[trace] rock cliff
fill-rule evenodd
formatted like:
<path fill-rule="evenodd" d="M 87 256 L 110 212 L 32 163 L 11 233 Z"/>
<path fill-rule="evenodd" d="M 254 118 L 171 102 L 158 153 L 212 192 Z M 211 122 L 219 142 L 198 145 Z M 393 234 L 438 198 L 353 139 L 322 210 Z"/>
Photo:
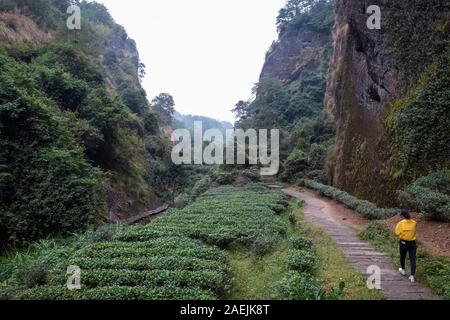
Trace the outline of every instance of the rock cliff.
<path fill-rule="evenodd" d="M 336 142 L 328 163 L 329 183 L 355 195 L 384 205 L 395 204 L 397 190 L 418 176 L 441 166 L 446 161 L 442 159 L 416 158 L 405 165 L 401 160 L 407 152 L 403 147 L 410 144 L 412 149 L 419 149 L 421 133 L 417 133 L 417 137 L 411 134 L 419 125 L 395 114 L 399 110 L 407 110 L 407 106 L 394 110 L 393 105 L 406 96 L 415 95 L 410 91 L 416 88 L 426 69 L 433 65 L 445 51 L 440 45 L 445 35 L 443 31 L 448 25 L 448 3 L 438 0 L 409 2 L 393 0 L 362 1 L 358 0 L 337 0 L 336 5 L 336 19 L 333 31 L 333 48 L 330 61 L 325 102 L 326 110 L 336 127 Z M 370 15 L 365 12 L 369 5 L 377 5 L 381 8 L 382 30 L 370 30 L 365 23 Z M 401 140 L 396 138 L 398 134 L 389 129 L 389 121 L 402 125 L 401 131 L 406 133 Z M 442 120 L 449 117 L 444 111 L 438 118 Z M 434 160 L 439 163 L 432 167 L 427 162 Z M 431 110 L 436 107 L 430 104 L 425 106 Z M 429 119 L 438 127 L 437 121 Z"/>

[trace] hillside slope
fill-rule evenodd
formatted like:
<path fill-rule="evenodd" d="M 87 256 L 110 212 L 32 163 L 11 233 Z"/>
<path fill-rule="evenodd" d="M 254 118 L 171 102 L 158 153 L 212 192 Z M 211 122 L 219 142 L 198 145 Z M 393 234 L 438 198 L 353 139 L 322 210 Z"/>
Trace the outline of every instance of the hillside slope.
<path fill-rule="evenodd" d="M 0 229 L 2 246 L 18 245 L 47 236 L 77 232 L 103 219 L 118 220 L 158 206 L 171 189 L 169 139 L 160 129 L 157 115 L 152 112 L 140 82 L 144 69 L 135 45 L 123 28 L 115 23 L 104 6 L 94 2 L 55 0 L 8 0 L 0 4 Z M 81 30 L 69 30 L 66 26 L 66 9 L 70 3 L 78 3 L 83 13 Z"/>

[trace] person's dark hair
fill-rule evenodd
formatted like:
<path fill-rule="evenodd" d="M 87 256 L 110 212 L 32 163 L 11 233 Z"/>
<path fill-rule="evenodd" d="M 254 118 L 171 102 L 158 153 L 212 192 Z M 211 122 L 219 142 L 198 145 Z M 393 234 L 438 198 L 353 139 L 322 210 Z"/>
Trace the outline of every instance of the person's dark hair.
<path fill-rule="evenodd" d="M 402 209 L 401 212 L 401 216 L 404 218 L 409 220 L 410 218 L 411 220 L 411 215 L 409 210 L 405 209 Z"/>

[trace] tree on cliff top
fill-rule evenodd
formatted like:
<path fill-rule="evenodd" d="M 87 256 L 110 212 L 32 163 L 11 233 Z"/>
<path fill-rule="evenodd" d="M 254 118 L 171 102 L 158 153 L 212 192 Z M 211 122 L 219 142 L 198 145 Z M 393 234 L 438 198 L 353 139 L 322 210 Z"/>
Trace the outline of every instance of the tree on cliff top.
<path fill-rule="evenodd" d="M 297 16 L 302 13 L 309 11 L 309 10 L 314 3 L 318 1 L 319 0 L 288 0 L 287 3 L 284 8 L 280 9 L 279 14 L 277 18 L 277 24 L 278 26 L 282 25 L 291 21 Z"/>
<path fill-rule="evenodd" d="M 302 25 L 302 22 L 316 25 L 320 30 L 321 28 L 320 24 L 324 24 L 324 26 L 328 26 L 330 18 L 334 18 L 334 15 L 328 15 L 328 5 L 329 6 L 334 4 L 334 0 L 288 0 L 284 8 L 281 9 L 277 18 L 277 25 L 279 33 L 283 33 L 291 24 Z"/>

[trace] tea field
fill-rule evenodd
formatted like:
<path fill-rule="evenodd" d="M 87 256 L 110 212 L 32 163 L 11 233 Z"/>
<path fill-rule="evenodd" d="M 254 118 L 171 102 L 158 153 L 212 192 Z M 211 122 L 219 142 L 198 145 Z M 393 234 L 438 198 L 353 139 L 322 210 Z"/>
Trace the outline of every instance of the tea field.
<path fill-rule="evenodd" d="M 127 300 L 132 299 L 220 299 L 229 295 L 234 273 L 230 265 L 228 250 L 236 246 L 248 248 L 249 254 L 264 255 L 273 248 L 276 243 L 285 237 L 289 224 L 286 212 L 288 203 L 280 192 L 271 190 L 259 185 L 250 185 L 243 188 L 225 186 L 210 190 L 184 209 L 172 210 L 145 226 L 123 227 L 112 233 L 90 239 L 79 245 L 61 249 L 57 259 L 44 259 L 52 254 L 48 252 L 27 263 L 29 276 L 25 282 L 19 274 L 24 270 L 19 270 L 11 275 L 3 295 L 13 299 L 109 299 Z M 286 263 L 301 271 L 309 271 L 314 263 L 313 253 L 305 253 L 304 257 L 293 253 Z M 66 286 L 67 277 L 66 270 L 70 264 L 81 268 L 81 290 L 68 290 Z"/>

